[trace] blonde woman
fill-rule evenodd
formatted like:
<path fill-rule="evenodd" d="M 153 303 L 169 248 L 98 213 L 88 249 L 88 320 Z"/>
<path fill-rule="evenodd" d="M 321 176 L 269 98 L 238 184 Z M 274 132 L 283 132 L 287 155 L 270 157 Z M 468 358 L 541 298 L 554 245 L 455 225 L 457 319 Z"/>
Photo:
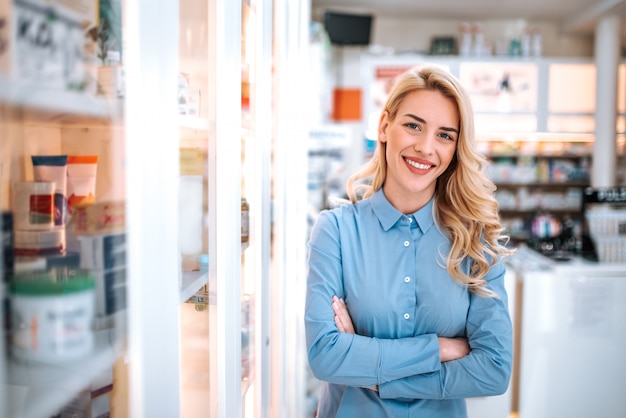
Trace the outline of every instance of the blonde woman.
<path fill-rule="evenodd" d="M 308 274 L 305 319 L 309 363 L 314 374 L 322 382 L 317 417 L 404 417 L 447 418 L 466 417 L 465 397 L 498 395 L 506 391 L 510 378 L 512 358 L 512 329 L 504 284 L 505 266 L 502 260 L 513 251 L 507 248 L 493 193 L 495 188 L 482 171 L 486 161 L 475 149 L 473 114 L 469 97 L 458 81 L 446 71 L 433 67 L 409 70 L 398 78 L 380 115 L 377 150 L 371 160 L 348 180 L 347 191 L 351 202 L 321 213 L 312 230 L 309 243 Z"/>

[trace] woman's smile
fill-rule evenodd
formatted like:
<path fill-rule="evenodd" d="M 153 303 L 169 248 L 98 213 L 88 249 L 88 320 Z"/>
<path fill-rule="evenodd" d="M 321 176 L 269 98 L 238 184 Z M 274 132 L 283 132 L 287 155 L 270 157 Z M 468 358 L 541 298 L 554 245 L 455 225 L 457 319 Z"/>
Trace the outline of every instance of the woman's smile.
<path fill-rule="evenodd" d="M 409 166 L 417 170 L 411 170 L 419 174 L 423 174 L 434 167 L 434 164 L 424 162 L 421 160 L 416 159 L 412 159 L 408 157 L 403 157 Z"/>

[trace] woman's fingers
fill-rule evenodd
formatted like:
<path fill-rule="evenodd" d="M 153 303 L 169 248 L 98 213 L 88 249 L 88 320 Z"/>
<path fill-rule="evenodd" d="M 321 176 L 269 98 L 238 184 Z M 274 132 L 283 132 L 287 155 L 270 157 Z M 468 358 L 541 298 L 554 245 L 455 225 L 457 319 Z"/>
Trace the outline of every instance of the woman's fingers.
<path fill-rule="evenodd" d="M 346 332 L 344 327 L 338 315 L 335 315 L 334 317 L 334 321 L 337 327 L 340 332 Z"/>
<path fill-rule="evenodd" d="M 332 304 L 333 310 L 335 314 L 334 320 L 340 332 L 345 332 L 354 334 L 355 332 L 350 315 L 343 299 L 333 296 L 332 300 Z"/>

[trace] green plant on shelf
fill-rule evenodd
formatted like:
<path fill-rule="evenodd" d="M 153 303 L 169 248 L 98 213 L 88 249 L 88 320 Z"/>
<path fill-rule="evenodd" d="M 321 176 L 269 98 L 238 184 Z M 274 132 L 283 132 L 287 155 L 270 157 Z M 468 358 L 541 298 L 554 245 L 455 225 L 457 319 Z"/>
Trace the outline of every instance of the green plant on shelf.
<path fill-rule="evenodd" d="M 110 34 L 110 25 L 107 19 L 100 18 L 100 21 L 97 32 L 97 39 L 98 51 L 97 56 L 100 60 L 103 67 L 109 64 L 108 59 L 108 53 L 110 48 L 109 44 Z"/>
<path fill-rule="evenodd" d="M 110 49 L 109 45 L 110 33 L 110 26 L 107 19 L 100 19 L 98 26 L 91 27 L 87 32 L 86 35 L 91 41 L 96 43 L 97 50 L 96 53 L 97 58 L 99 59 L 102 66 L 107 66 L 109 63 L 108 57 L 108 53 Z"/>

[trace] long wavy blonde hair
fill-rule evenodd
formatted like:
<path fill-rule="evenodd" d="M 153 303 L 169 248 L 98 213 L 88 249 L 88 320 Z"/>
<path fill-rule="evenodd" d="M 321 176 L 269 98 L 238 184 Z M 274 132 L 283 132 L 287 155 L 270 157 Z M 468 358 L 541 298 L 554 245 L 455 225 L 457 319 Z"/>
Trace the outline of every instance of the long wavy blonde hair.
<path fill-rule="evenodd" d="M 456 78 L 446 71 L 436 67 L 412 68 L 398 77 L 382 111 L 388 113 L 388 120 L 393 121 L 396 117 L 400 105 L 409 92 L 421 89 L 436 90 L 456 103 L 459 114 L 459 134 L 455 154 L 448 168 L 436 181 L 435 196 L 435 217 L 440 228 L 447 233 L 451 240 L 451 248 L 446 260 L 446 267 L 452 278 L 477 294 L 484 296 L 496 296 L 486 286 L 485 276 L 498 259 L 512 254 L 515 250 L 505 247 L 508 241 L 498 215 L 498 204 L 494 196 L 495 186 L 486 176 L 483 169 L 487 163 L 486 157 L 476 150 L 472 105 L 468 94 Z M 385 181 L 387 169 L 386 154 L 386 145 L 379 137 L 375 154 L 363 167 L 348 179 L 346 190 L 351 202 L 368 197 L 381 188 Z M 467 258 L 472 261 L 469 275 L 462 270 L 462 264 Z"/>

